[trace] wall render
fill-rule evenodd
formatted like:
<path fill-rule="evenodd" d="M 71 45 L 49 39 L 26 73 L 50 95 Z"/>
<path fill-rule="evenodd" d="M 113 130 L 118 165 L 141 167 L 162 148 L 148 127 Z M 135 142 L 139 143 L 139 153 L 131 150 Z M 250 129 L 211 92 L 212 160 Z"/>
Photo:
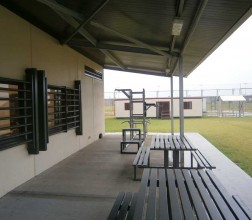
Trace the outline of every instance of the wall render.
<path fill-rule="evenodd" d="M 6 30 L 0 34 L 0 76 L 8 78 L 19 79 L 24 79 L 24 72 L 26 68 L 35 68 L 44 70 L 49 84 L 72 87 L 74 86 L 74 80 L 81 80 L 82 90 L 82 104 L 83 132 L 83 136 L 76 136 L 75 131 L 71 129 L 69 132 L 57 134 L 49 137 L 48 151 L 40 152 L 39 155 L 28 155 L 25 144 L 5 150 L 0 151 L 0 197 L 19 185 L 23 183 L 47 169 L 98 139 L 98 134 L 104 133 L 104 121 L 103 106 L 104 82 L 84 76 L 84 66 L 86 65 L 96 70 L 103 71 L 102 67 L 68 47 L 60 45 L 58 41 L 32 25 L 1 6 L 0 7 L 0 30 Z"/>

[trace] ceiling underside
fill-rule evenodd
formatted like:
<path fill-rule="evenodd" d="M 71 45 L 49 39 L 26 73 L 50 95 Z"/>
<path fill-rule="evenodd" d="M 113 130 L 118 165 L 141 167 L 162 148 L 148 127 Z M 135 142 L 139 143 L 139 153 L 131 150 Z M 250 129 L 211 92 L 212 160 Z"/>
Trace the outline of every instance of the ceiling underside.
<path fill-rule="evenodd" d="M 187 76 L 208 56 L 235 30 L 251 15 L 252 0 L 154 0 L 70 0 L 1 0 L 0 3 L 7 8 L 49 34 L 58 39 L 61 44 L 66 44 L 82 54 L 90 58 L 101 65 L 105 68 L 117 70 L 162 76 L 178 75 L 178 57 L 183 56 L 183 75 Z M 172 30 L 173 22 L 175 18 L 183 21 L 183 25 L 182 30 L 179 36 L 172 35 Z"/>

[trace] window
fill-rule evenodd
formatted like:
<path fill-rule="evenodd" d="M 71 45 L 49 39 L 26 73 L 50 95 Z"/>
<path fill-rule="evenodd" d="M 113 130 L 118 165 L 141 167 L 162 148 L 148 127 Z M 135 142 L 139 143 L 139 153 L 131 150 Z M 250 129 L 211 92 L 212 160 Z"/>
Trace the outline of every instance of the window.
<path fill-rule="evenodd" d="M 81 127 L 81 100 L 80 85 L 80 81 L 76 81 L 74 89 L 65 87 L 59 86 L 48 85 L 47 95 L 48 99 L 48 126 L 50 135 L 55 134 L 61 132 L 66 132 L 70 129 L 76 128 L 77 134 L 80 133 Z"/>
<path fill-rule="evenodd" d="M 3 78 L 0 78 L 0 150 L 1 150 L 24 143 L 30 142 L 32 139 L 32 113 L 31 109 L 32 104 L 31 91 L 31 86 L 30 82 Z"/>
<path fill-rule="evenodd" d="M 81 85 L 80 81 L 75 81 L 74 88 L 69 88 L 61 86 L 47 86 L 47 82 L 44 71 L 33 68 L 28 68 L 26 71 L 26 81 L 9 79 L 0 77 L 0 150 L 26 143 L 27 143 L 27 149 L 29 154 L 37 154 L 41 151 L 47 150 L 47 144 L 49 141 L 48 134 L 54 134 L 60 132 L 66 132 L 70 129 L 76 129 L 76 135 L 82 135 L 82 123 L 81 90 Z"/>
<path fill-rule="evenodd" d="M 47 94 L 48 102 L 48 122 L 49 134 L 51 134 L 63 131 L 64 130 L 63 126 L 65 121 L 65 111 L 66 113 L 65 106 L 65 101 L 66 103 L 65 96 L 65 89 L 58 87 L 49 85 L 47 90 L 48 96 Z"/>
<path fill-rule="evenodd" d="M 184 102 L 184 109 L 192 109 L 192 102 L 190 101 L 188 102 Z"/>
<path fill-rule="evenodd" d="M 124 103 L 124 110 L 130 110 L 130 103 Z"/>

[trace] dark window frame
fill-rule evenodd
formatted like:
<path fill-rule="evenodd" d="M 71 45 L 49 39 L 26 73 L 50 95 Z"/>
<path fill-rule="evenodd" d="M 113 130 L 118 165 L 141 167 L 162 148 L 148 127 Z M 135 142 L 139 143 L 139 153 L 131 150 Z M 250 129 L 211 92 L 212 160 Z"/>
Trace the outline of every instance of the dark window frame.
<path fill-rule="evenodd" d="M 129 111 L 130 109 L 130 103 L 128 102 L 126 103 L 124 103 L 124 110 Z"/>
<path fill-rule="evenodd" d="M 25 80 L 18 80 L 0 77 L 0 151 L 9 148 L 27 143 L 27 149 L 29 154 L 39 154 L 39 151 L 46 151 L 49 140 L 49 134 L 55 133 L 55 131 L 49 133 L 48 124 L 48 116 L 50 112 L 48 106 L 48 89 L 47 82 L 44 71 L 33 68 L 28 68 L 25 72 Z M 53 107 L 56 112 L 57 120 L 61 122 L 64 121 L 62 128 L 58 129 L 57 132 L 66 132 L 71 129 L 76 129 L 76 134 L 81 136 L 83 132 L 82 125 L 81 81 L 77 80 L 74 83 L 74 88 L 58 87 L 54 91 L 54 95 L 56 90 L 56 98 L 54 97 L 54 103 Z M 61 105 L 63 105 L 64 110 L 60 109 Z M 62 113 L 59 113 L 59 109 L 63 111 Z M 58 94 L 62 91 L 62 96 Z"/>
<path fill-rule="evenodd" d="M 76 129 L 77 135 L 82 135 L 82 119 L 81 96 L 81 90 L 80 81 L 75 81 L 75 88 L 70 88 L 62 86 L 48 85 L 48 92 L 47 90 L 48 96 L 48 127 L 49 135 L 52 135 L 63 132 L 67 132 L 72 129 Z M 53 94 L 53 98 L 51 97 Z M 53 102 L 53 104 L 50 103 Z"/>
<path fill-rule="evenodd" d="M 33 141 L 33 134 L 32 136 L 33 128 L 33 114 L 31 110 L 32 108 L 32 84 L 30 81 L 18 80 L 8 78 L 4 78 L 0 77 L 0 101 L 8 105 L 6 106 L 0 106 L 0 130 L 2 134 L 0 134 L 0 150 L 7 149 L 19 145 L 31 142 Z M 7 93 L 6 97 L 2 97 L 4 93 Z"/>
<path fill-rule="evenodd" d="M 188 110 L 192 109 L 192 101 L 185 101 L 184 104 L 184 109 L 186 110 Z"/>

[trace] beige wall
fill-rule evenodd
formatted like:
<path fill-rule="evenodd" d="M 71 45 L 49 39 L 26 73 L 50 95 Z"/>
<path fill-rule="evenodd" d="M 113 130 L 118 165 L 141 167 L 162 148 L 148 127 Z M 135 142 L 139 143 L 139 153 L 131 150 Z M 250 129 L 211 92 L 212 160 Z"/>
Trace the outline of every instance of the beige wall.
<path fill-rule="evenodd" d="M 184 112 L 184 117 L 202 117 L 202 99 L 200 98 L 185 98 L 184 101 L 192 101 L 192 109 L 185 109 Z M 115 115 L 118 119 L 119 118 L 129 117 L 129 111 L 124 110 L 124 103 L 126 103 L 130 101 L 127 99 L 124 100 L 116 100 L 115 103 Z M 179 99 L 175 98 L 177 99 L 174 99 L 174 117 L 179 117 Z M 147 117 L 156 117 L 156 108 L 154 107 L 150 107 L 150 108 L 147 112 Z M 148 103 L 155 103 L 155 104 L 160 101 L 171 101 L 170 99 L 166 99 L 162 98 L 158 99 L 159 98 L 155 99 L 146 99 L 147 104 Z M 134 105 L 134 113 L 142 113 L 142 104 L 138 103 Z M 170 103 L 170 107 L 171 109 L 171 105 Z"/>
<path fill-rule="evenodd" d="M 4 77 L 18 79 L 24 79 L 25 68 L 35 68 L 45 70 L 46 76 L 49 84 L 56 85 L 64 85 L 70 87 L 74 87 L 74 80 L 81 80 L 82 90 L 82 100 L 83 132 L 83 136 L 76 136 L 75 131 L 71 130 L 67 133 L 61 133 L 49 137 L 48 151 L 40 152 L 39 155 L 29 155 L 25 145 L 14 147 L 6 150 L 0 151 L 0 197 L 9 191 L 74 153 L 98 139 L 100 133 L 104 134 L 104 111 L 103 107 L 104 91 L 104 85 L 103 81 L 84 76 L 84 64 L 99 71 L 104 71 L 101 67 L 87 58 L 77 53 L 67 46 L 60 45 L 58 41 L 4 8 L 0 5 L 0 28 L 1 32 L 0 37 L 0 77 Z"/>

